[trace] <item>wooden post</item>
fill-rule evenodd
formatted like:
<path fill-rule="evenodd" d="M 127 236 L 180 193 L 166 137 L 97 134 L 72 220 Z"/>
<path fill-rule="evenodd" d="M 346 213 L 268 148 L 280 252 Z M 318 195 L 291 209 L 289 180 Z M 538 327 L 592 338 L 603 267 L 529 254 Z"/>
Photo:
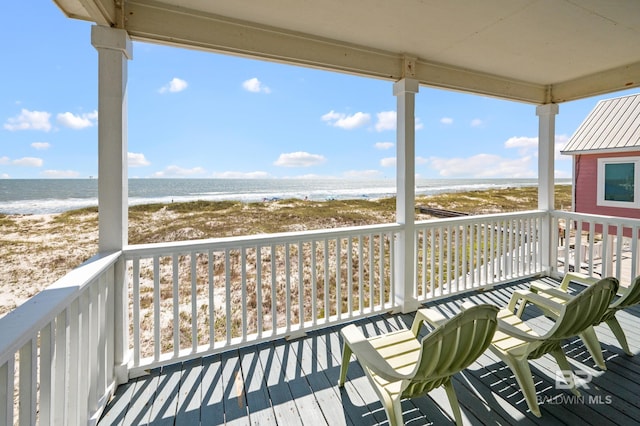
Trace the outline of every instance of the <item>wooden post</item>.
<path fill-rule="evenodd" d="M 128 200 L 127 127 L 127 60 L 132 58 L 132 44 L 126 30 L 93 25 L 91 35 L 92 44 L 98 50 L 98 105 L 99 119 L 98 123 L 99 167 L 98 185 L 99 223 L 99 253 L 123 249 L 128 244 Z M 126 283 L 126 266 L 121 259 L 114 268 L 113 287 L 114 291 L 113 298 L 114 345 L 113 349 L 114 373 L 117 384 L 128 381 L 128 372 L 127 367 L 129 355 L 128 335 L 129 331 L 128 316 L 128 301 Z"/>
<path fill-rule="evenodd" d="M 554 173 L 555 163 L 554 159 L 555 137 L 555 115 L 559 112 L 558 104 L 546 104 L 540 105 L 536 108 L 536 113 L 539 118 L 538 157 L 538 209 L 550 212 L 554 209 L 554 200 L 555 190 Z M 552 241 L 551 222 L 551 218 L 548 213 L 542 223 L 540 251 L 540 257 L 543 269 L 549 275 L 553 265 L 551 257 L 551 245 L 556 243 Z"/>
<path fill-rule="evenodd" d="M 396 218 L 397 222 L 404 225 L 404 229 L 396 242 L 395 273 L 394 279 L 396 287 L 396 304 L 403 313 L 415 311 L 419 306 L 414 291 L 416 277 L 415 252 L 415 128 L 415 95 L 419 89 L 419 84 L 417 80 L 406 78 L 394 83 L 393 92 L 397 99 L 397 179 Z"/>
<path fill-rule="evenodd" d="M 132 58 L 132 48 L 131 41 L 125 30 L 93 25 L 91 34 L 93 46 L 98 50 L 98 111 L 99 115 L 98 126 L 98 160 L 99 247 L 100 252 L 120 250 L 127 244 L 128 218 L 127 110 L 126 90 L 127 84 L 127 60 Z"/>

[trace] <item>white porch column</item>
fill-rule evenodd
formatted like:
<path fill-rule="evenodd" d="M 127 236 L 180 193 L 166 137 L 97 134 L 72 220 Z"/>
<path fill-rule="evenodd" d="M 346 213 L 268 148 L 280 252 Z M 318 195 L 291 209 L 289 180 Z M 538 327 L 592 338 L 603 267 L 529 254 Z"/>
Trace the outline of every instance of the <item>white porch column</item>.
<path fill-rule="evenodd" d="M 554 179 L 555 159 L 555 117 L 558 113 L 559 109 L 557 104 L 539 105 L 536 109 L 536 114 L 539 118 L 538 169 L 538 209 L 548 211 L 553 210 L 555 205 L 555 183 Z M 551 221 L 551 217 L 547 215 L 542 225 L 541 233 L 540 256 L 544 270 L 549 273 L 551 269 L 551 244 L 557 244 L 556 240 L 552 242 Z"/>
<path fill-rule="evenodd" d="M 414 230 L 415 214 L 415 95 L 419 90 L 419 82 L 413 79 L 405 78 L 393 84 L 393 92 L 397 99 L 397 172 L 396 183 L 397 187 L 396 218 L 397 222 L 404 225 L 404 230 L 400 235 L 396 243 L 395 271 L 396 297 L 396 303 L 404 313 L 411 312 L 417 309 L 419 305 L 414 294 L 414 286 L 416 278 L 415 252 L 415 234 Z"/>
<path fill-rule="evenodd" d="M 121 249 L 128 244 L 128 216 L 127 109 L 126 91 L 127 85 L 127 60 L 132 58 L 132 43 L 125 30 L 93 25 L 91 35 L 92 43 L 98 52 L 98 111 L 99 115 L 98 128 L 98 151 L 99 245 L 99 253 Z M 129 328 L 128 319 L 128 299 L 126 285 L 126 268 L 122 258 L 115 266 L 113 291 L 114 341 L 113 356 L 115 369 L 114 378 L 117 384 L 127 383 L 128 379 L 129 346 L 128 339 Z"/>
<path fill-rule="evenodd" d="M 127 103 L 126 98 L 127 76 L 127 60 L 132 58 L 132 46 L 130 38 L 125 30 L 93 25 L 91 34 L 92 44 L 98 51 L 98 78 L 99 82 L 98 97 L 98 147 L 99 239 L 99 251 L 103 252 L 122 249 L 128 243 L 128 181 L 127 158 Z"/>

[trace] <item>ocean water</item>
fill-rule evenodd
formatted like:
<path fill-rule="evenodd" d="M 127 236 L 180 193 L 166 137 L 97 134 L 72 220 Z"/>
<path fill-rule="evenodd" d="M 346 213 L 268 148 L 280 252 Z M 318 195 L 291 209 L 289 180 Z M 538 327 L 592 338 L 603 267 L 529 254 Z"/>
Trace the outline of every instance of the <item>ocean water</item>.
<path fill-rule="evenodd" d="M 396 188 L 394 179 L 381 179 L 355 180 L 347 179 L 167 179 L 129 179 L 129 205 L 206 200 L 214 201 L 229 200 L 249 202 L 278 199 L 294 198 L 315 200 L 367 198 L 371 199 L 395 196 Z M 0 179 L 0 213 L 11 214 L 34 214 L 57 213 L 90 206 L 98 206 L 98 181 L 94 179 Z M 416 195 L 427 195 L 448 192 L 537 185 L 537 179 L 418 179 L 416 183 Z M 567 180 L 555 183 L 571 183 Z"/>

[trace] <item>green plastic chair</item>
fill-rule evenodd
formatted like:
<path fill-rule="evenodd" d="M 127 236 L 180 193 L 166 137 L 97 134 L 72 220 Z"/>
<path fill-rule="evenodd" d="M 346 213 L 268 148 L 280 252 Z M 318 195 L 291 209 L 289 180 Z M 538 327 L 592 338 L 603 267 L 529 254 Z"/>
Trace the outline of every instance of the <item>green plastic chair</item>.
<path fill-rule="evenodd" d="M 618 297 L 614 299 L 601 319 L 594 326 L 603 322 L 607 324 L 615 336 L 624 352 L 629 356 L 633 356 L 628 344 L 625 334 L 615 315 L 619 311 L 640 303 L 640 275 L 634 279 L 629 287 L 619 287 L 618 292 Z M 581 273 L 573 272 L 569 272 L 564 277 L 559 287 L 555 287 L 544 283 L 532 283 L 530 290 L 546 297 L 557 303 L 563 304 L 575 297 L 567 293 L 570 282 L 575 282 L 589 286 L 598 281 L 598 279 Z M 593 358 L 600 367 L 606 369 L 597 363 L 605 363 L 600 350 L 593 352 L 589 346 L 587 346 Z M 557 316 L 557 312 L 553 310 L 545 309 L 541 307 L 547 316 L 553 317 Z"/>
<path fill-rule="evenodd" d="M 542 417 L 537 401 L 535 388 L 528 360 L 536 359 L 546 354 L 552 354 L 573 394 L 580 396 L 580 392 L 576 389 L 570 366 L 562 349 L 562 345 L 566 339 L 579 335 L 592 344 L 599 345 L 597 338 L 583 335 L 584 331 L 601 319 L 608 307 L 618 287 L 617 279 L 607 278 L 597 282 L 564 304 L 556 304 L 549 299 L 527 290 L 514 292 L 506 309 L 501 309 L 498 315 L 498 328 L 489 349 L 510 367 L 525 397 L 528 407 L 535 416 Z M 543 335 L 539 335 L 526 324 L 520 317 L 526 303 L 546 304 L 546 306 L 557 305 L 553 307 L 559 313 L 553 326 Z M 519 302 L 521 307 L 514 313 Z"/>
<path fill-rule="evenodd" d="M 403 424 L 401 404 L 401 399 L 421 396 L 440 386 L 445 388 L 457 424 L 462 424 L 461 412 L 451 379 L 453 375 L 468 367 L 486 350 L 496 329 L 498 308 L 491 305 L 478 305 L 470 309 L 466 310 L 449 319 L 432 309 L 418 309 L 410 330 L 403 330 L 369 338 L 365 337 L 355 325 L 350 325 L 340 330 L 344 340 L 342 364 L 338 386 L 343 387 L 352 352 L 361 365 L 381 401 L 391 426 Z M 418 337 L 421 327 L 424 322 L 436 327 L 420 341 Z"/>

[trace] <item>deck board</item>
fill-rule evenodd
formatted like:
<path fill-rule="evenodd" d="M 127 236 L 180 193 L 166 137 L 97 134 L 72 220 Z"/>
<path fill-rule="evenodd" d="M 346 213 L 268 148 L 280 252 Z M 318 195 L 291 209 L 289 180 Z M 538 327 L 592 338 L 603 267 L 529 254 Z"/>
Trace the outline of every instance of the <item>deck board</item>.
<path fill-rule="evenodd" d="M 202 399 L 202 377 L 203 371 L 202 358 L 198 358 L 184 363 L 179 385 L 178 404 L 177 412 L 175 418 L 175 425 L 180 426 L 185 426 L 199 424 L 200 420 L 200 407 Z"/>
<path fill-rule="evenodd" d="M 113 398 L 107 407 L 105 412 L 101 419 L 101 424 L 116 426 L 119 426 L 124 424 L 125 417 L 128 411 L 130 403 L 133 398 L 136 382 L 131 381 L 118 387 Z"/>
<path fill-rule="evenodd" d="M 274 411 L 277 424 L 302 425 L 301 415 L 298 410 L 285 377 L 280 359 L 277 355 L 275 347 L 277 345 L 282 346 L 285 342 L 279 341 L 273 345 L 269 344 L 261 346 L 259 351 L 260 357 L 265 374 L 267 388 Z"/>
<path fill-rule="evenodd" d="M 239 352 L 235 349 L 230 356 L 221 358 L 222 364 L 223 401 L 225 420 L 225 424 L 230 425 L 242 425 L 247 424 L 248 413 L 240 364 Z"/>
<path fill-rule="evenodd" d="M 141 424 L 151 424 L 151 410 L 158 386 L 160 375 L 160 369 L 151 372 L 149 376 L 143 377 L 136 379 L 131 403 L 127 412 L 123 423 L 124 425 Z"/>
<path fill-rule="evenodd" d="M 201 377 L 202 378 L 201 389 L 202 401 L 200 417 L 201 424 L 224 424 L 224 390 L 222 378 L 222 362 L 220 354 L 218 354 L 202 359 L 202 365 L 203 369 Z"/>
<path fill-rule="evenodd" d="M 157 391 L 150 412 L 150 422 L 159 426 L 169 426 L 174 424 L 178 405 L 178 397 L 180 389 L 180 384 L 182 373 L 182 364 L 173 364 L 162 368 L 159 378 Z"/>
<path fill-rule="evenodd" d="M 338 392 L 337 380 L 332 382 L 321 369 L 316 368 L 317 362 L 314 356 L 314 348 L 309 342 L 316 339 L 308 338 L 301 340 L 300 353 L 298 360 L 301 370 L 301 375 L 306 377 L 311 390 L 322 412 L 324 418 L 328 424 L 339 426 L 349 424 L 353 424 L 353 420 L 347 417 L 345 413 L 334 409 L 341 404 Z"/>
<path fill-rule="evenodd" d="M 269 396 L 264 379 L 264 372 L 261 365 L 258 354 L 254 347 L 248 347 L 240 351 L 242 371 L 249 413 L 250 422 L 257 425 L 264 424 L 273 424 L 275 420 L 275 415 L 270 401 Z"/>
<path fill-rule="evenodd" d="M 163 367 L 119 387 L 102 416 L 99 425 L 212 425 L 221 424 L 246 425 L 365 425 L 388 424 L 384 409 L 355 357 L 351 358 L 344 388 L 337 387 L 342 355 L 340 326 L 312 331 L 306 336 L 292 341 L 278 340 Z M 465 424 L 565 425 L 570 424 L 637 424 L 640 414 L 640 358 L 625 355 L 607 325 L 598 325 L 595 330 L 602 344 L 608 370 L 602 371 L 596 366 L 579 338 L 570 339 L 564 347 L 568 360 L 578 375 L 591 374 L 591 382 L 579 385 L 583 398 L 577 401 L 569 391 L 555 388 L 556 361 L 549 355 L 530 362 L 538 395 L 544 402 L 541 406 L 542 418 L 537 418 L 529 411 L 511 370 L 489 351 L 453 379 Z M 401 402 L 405 424 L 453 424 L 452 413 L 444 390 L 438 389 L 425 396 Z M 439 310 L 448 317 L 457 313 L 463 301 L 506 306 L 513 290 L 528 288 L 529 282 L 524 281 L 483 292 L 477 292 L 432 302 L 425 305 Z M 396 315 L 384 314 L 355 321 L 365 334 L 373 335 L 411 326 L 413 314 Z M 640 353 L 640 307 L 635 307 L 617 314 L 634 354 Z M 527 307 L 524 317 L 535 331 L 544 332 L 552 323 L 534 307 Z M 555 281 L 545 278 L 545 282 L 558 285 Z"/>

